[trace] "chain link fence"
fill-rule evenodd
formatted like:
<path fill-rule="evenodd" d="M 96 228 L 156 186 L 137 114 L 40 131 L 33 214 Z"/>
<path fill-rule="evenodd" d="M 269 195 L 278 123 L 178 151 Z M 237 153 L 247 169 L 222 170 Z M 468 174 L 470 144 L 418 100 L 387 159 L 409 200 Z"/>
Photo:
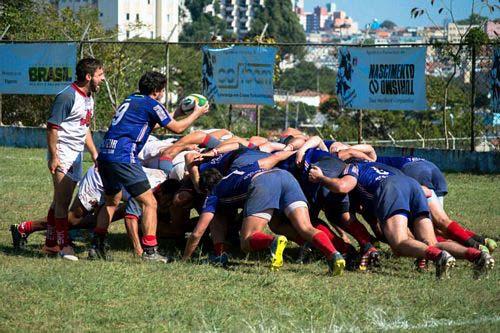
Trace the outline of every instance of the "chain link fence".
<path fill-rule="evenodd" d="M 399 146 L 459 149 L 469 149 L 473 146 L 498 147 L 499 126 L 493 126 L 493 112 L 490 108 L 490 87 L 493 49 L 499 45 L 490 44 L 474 47 L 464 44 L 424 44 L 375 46 L 427 47 L 426 71 L 428 110 L 419 112 L 362 110 L 344 110 L 339 108 L 335 94 L 335 86 L 338 50 L 341 44 L 260 44 L 279 48 L 275 79 L 275 106 L 258 108 L 254 105 L 213 105 L 211 112 L 196 123 L 196 128 L 227 128 L 242 136 L 255 135 L 258 114 L 260 114 L 260 135 L 273 137 L 286 127 L 296 127 L 310 133 L 345 141 L 360 141 Z M 173 109 L 182 97 L 192 93 L 202 93 L 201 74 L 202 56 L 201 47 L 207 43 L 168 43 L 157 41 L 81 41 L 79 45 L 79 58 L 90 56 L 101 59 L 105 65 L 106 81 L 96 95 L 96 115 L 93 121 L 93 129 L 106 129 L 115 109 L 127 95 L 137 90 L 138 79 L 146 70 L 157 70 L 168 76 L 167 106 Z M 54 96 L 24 95 L 1 95 L 1 121 L 6 125 L 44 126 Z M 227 47 L 229 43 L 213 43 L 211 47 Z M 475 141 L 471 142 L 470 136 L 476 137 Z"/>

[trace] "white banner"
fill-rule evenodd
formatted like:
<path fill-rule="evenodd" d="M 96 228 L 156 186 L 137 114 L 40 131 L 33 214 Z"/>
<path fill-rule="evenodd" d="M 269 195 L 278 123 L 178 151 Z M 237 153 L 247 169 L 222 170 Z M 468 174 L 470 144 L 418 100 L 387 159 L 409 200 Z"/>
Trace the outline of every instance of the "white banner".
<path fill-rule="evenodd" d="M 56 94 L 77 78 L 75 72 L 77 47 L 75 43 L 45 43 L 23 44 L 8 44 L 0 43 L 0 93 L 5 94 Z"/>
<path fill-rule="evenodd" d="M 425 61 L 426 47 L 372 47 L 368 48 L 356 47 L 341 47 L 338 54 L 338 69 L 336 87 L 337 96 L 340 104 L 345 108 L 358 109 L 401 110 L 426 110 Z"/>
<path fill-rule="evenodd" d="M 274 95 L 273 82 L 275 59 L 277 48 L 273 47 L 247 46 L 235 46 L 222 49 L 211 49 L 207 47 L 203 47 L 203 63 L 202 72 L 203 92 L 210 100 L 214 100 L 218 104 L 257 104 L 274 105 Z"/>

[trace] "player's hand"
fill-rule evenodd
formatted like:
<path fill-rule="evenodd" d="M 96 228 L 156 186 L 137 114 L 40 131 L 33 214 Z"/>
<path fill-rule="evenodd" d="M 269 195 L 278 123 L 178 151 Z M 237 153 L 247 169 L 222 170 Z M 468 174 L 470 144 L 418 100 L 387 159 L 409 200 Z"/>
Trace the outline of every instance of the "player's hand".
<path fill-rule="evenodd" d="M 51 174 L 55 174 L 56 171 L 60 164 L 60 162 L 57 156 L 56 156 L 49 158 L 48 164 L 49 172 L 50 170 Z"/>
<path fill-rule="evenodd" d="M 349 146 L 340 142 L 335 142 L 331 145 L 330 149 L 330 153 L 337 153 L 342 150 L 345 150 L 349 148 Z"/>
<path fill-rule="evenodd" d="M 301 149 L 299 149 L 296 153 L 296 161 L 295 161 L 297 166 L 299 166 L 303 164 L 304 160 L 305 151 Z"/>
<path fill-rule="evenodd" d="M 319 167 L 315 166 L 312 166 L 309 172 L 308 178 L 310 182 L 315 183 L 319 183 L 324 176 L 322 171 Z"/>
<path fill-rule="evenodd" d="M 200 113 L 198 114 L 203 115 L 209 112 L 209 103 L 207 103 L 203 106 L 199 106 L 196 104 L 194 111 L 195 112 Z"/>

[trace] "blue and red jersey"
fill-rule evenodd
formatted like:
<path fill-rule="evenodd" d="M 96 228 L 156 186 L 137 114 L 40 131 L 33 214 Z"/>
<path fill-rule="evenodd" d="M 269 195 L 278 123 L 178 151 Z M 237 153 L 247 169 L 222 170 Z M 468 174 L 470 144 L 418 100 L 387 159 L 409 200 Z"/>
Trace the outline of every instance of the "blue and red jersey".
<path fill-rule="evenodd" d="M 142 149 L 155 125 L 158 124 L 164 127 L 172 120 L 164 106 L 159 102 L 148 96 L 137 94 L 132 94 L 126 98 L 117 110 L 100 148 L 99 160 L 103 161 L 125 163 L 140 163 L 137 155 Z"/>

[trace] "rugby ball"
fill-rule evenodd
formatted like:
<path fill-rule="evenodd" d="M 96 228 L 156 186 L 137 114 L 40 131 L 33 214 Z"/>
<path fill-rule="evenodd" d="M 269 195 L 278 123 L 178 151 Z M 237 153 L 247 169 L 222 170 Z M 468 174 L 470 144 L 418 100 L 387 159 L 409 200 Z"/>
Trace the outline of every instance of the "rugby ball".
<path fill-rule="evenodd" d="M 205 96 L 198 94 L 191 94 L 181 100 L 181 110 L 184 114 L 188 114 L 192 112 L 194 109 L 196 105 L 201 106 L 205 106 L 208 102 L 207 98 Z"/>

